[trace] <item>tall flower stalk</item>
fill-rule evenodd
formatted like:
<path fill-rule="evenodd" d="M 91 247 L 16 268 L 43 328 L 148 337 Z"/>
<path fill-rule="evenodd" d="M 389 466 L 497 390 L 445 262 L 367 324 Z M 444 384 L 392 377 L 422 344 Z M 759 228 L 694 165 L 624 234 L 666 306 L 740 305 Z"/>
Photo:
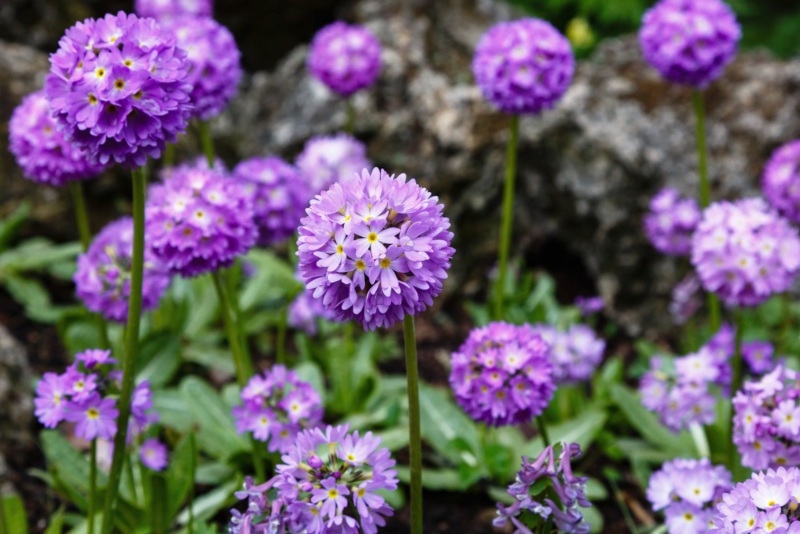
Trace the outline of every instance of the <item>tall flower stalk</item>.
<path fill-rule="evenodd" d="M 503 206 L 499 248 L 499 269 L 495 286 L 494 317 L 497 321 L 502 319 L 508 261 L 513 221 L 513 211 L 518 143 L 519 116 L 512 114 L 509 126 L 509 138 L 506 156 L 506 168 L 504 184 Z"/>
<path fill-rule="evenodd" d="M 422 534 L 423 529 L 422 476 L 420 407 L 419 398 L 419 388 L 418 367 L 414 320 L 413 315 L 405 315 L 403 322 L 407 383 L 407 391 L 409 410 L 409 425 L 410 479 L 411 493 L 410 497 L 411 517 L 411 534 Z"/>

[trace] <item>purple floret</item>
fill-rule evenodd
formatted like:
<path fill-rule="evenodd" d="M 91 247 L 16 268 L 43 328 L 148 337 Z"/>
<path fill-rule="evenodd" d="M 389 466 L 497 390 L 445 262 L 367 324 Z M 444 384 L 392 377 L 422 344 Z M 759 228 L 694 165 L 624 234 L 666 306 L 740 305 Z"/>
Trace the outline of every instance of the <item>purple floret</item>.
<path fill-rule="evenodd" d="M 684 324 L 695 314 L 702 304 L 702 300 L 701 283 L 698 277 L 692 272 L 687 275 L 677 284 L 674 287 L 671 294 L 671 300 L 669 306 L 669 311 L 675 324 L 680 325 Z"/>
<path fill-rule="evenodd" d="M 78 146 L 86 150 L 91 161 L 104 165 L 115 162 L 131 168 L 143 166 L 149 157 L 159 158 L 167 142 L 176 142 L 178 134 L 185 131 L 192 107 L 189 95 L 192 87 L 186 83 L 189 64 L 185 52 L 176 46 L 174 35 L 162 30 L 154 19 L 144 19 L 121 12 L 99 19 L 87 19 L 68 29 L 59 42 L 59 50 L 50 56 L 51 69 L 45 81 L 45 91 L 60 128 Z"/>
<path fill-rule="evenodd" d="M 645 59 L 667 79 L 675 83 L 690 85 L 702 89 L 721 75 L 724 69 L 734 58 L 741 35 L 741 30 L 734 13 L 727 4 L 719 0 L 661 0 L 644 14 L 639 36 L 639 43 Z"/>
<path fill-rule="evenodd" d="M 312 293 L 307 290 L 299 293 L 289 306 L 288 313 L 288 322 L 291 327 L 302 330 L 308 335 L 312 336 L 316 335 L 318 330 L 317 319 L 335 320 L 335 315 L 333 314 L 323 306 L 320 300 L 313 297 Z"/>
<path fill-rule="evenodd" d="M 473 419 L 495 426 L 520 424 L 530 422 L 546 408 L 554 393 L 553 367 L 548 358 L 549 347 L 530 325 L 514 325 L 502 322 L 495 322 L 473 330 L 457 352 L 451 355 L 450 383 L 458 403 Z"/>
<path fill-rule="evenodd" d="M 682 198 L 677 190 L 672 188 L 665 188 L 652 198 L 649 208 L 644 220 L 644 225 L 647 236 L 652 245 L 658 250 L 663 253 L 676 256 L 687 255 L 691 252 L 691 241 L 693 233 L 700 220 L 701 213 L 697 200 L 690 198 Z"/>
<path fill-rule="evenodd" d="M 372 163 L 366 158 L 366 146 L 352 136 L 345 134 L 338 135 L 313 137 L 307 141 L 302 152 L 297 157 L 296 164 L 308 185 L 310 194 L 314 195 L 329 188 L 336 182 L 344 182 L 356 179 L 362 170 L 372 168 Z"/>
<path fill-rule="evenodd" d="M 796 230 L 761 199 L 753 198 L 729 202 L 712 203 L 703 213 L 703 217 L 693 237 L 691 261 L 705 289 L 716 294 L 729 306 L 756 306 L 772 295 L 786 291 L 790 288 L 800 265 L 800 238 Z"/>
<path fill-rule="evenodd" d="M 472 69 L 477 83 L 486 99 L 499 109 L 510 114 L 534 114 L 553 107 L 566 91 L 572 79 L 575 67 L 575 61 L 569 41 L 547 21 L 533 18 L 527 18 L 516 21 L 497 23 L 483 35 L 476 48 L 472 63 Z"/>
<path fill-rule="evenodd" d="M 37 182 L 55 186 L 62 186 L 70 181 L 90 178 L 102 173 L 104 166 L 90 162 L 85 151 L 73 145 L 51 116 L 49 105 L 43 91 L 39 90 L 25 97 L 19 106 L 15 109 L 9 122 L 9 149 L 14 155 L 18 164 L 22 169 L 25 177 Z"/>
<path fill-rule="evenodd" d="M 233 178 L 241 182 L 253 199 L 255 222 L 258 227 L 258 238 L 257 243 L 261 246 L 270 246 L 284 241 L 295 233 L 305 212 L 310 197 L 309 190 L 297 168 L 278 157 L 268 157 L 264 158 L 254 158 L 241 162 L 233 171 Z"/>
<path fill-rule="evenodd" d="M 606 344 L 604 340 L 598 337 L 590 326 L 582 324 L 573 325 L 566 330 L 559 330 L 553 326 L 545 324 L 538 324 L 533 327 L 535 332 L 549 345 L 549 359 L 553 367 L 553 379 L 556 385 L 572 384 L 588 380 L 593 376 L 595 370 L 601 363 Z"/>
<path fill-rule="evenodd" d="M 391 326 L 406 315 L 416 315 L 431 306 L 434 298 L 440 294 L 454 250 L 450 245 L 453 235 L 449 230 L 450 220 L 442 215 L 444 206 L 428 191 L 402 174 L 397 177 L 375 167 L 371 173 L 365 169 L 360 176 L 348 182 L 336 184 L 313 199 L 299 230 L 298 247 L 298 271 L 308 290 L 341 320 L 356 320 L 366 329 Z"/>
<path fill-rule="evenodd" d="M 800 508 L 798 508 L 798 490 L 800 490 L 800 470 L 796 467 L 779 467 L 774 469 L 753 473 L 749 479 L 739 483 L 731 490 L 721 496 L 721 501 L 717 504 L 710 529 L 701 532 L 722 533 L 749 533 L 778 532 L 788 534 L 800 534 Z"/>
<path fill-rule="evenodd" d="M 76 286 L 76 293 L 78 297 L 90 311 L 102 314 L 106 319 L 122 323 L 127 322 L 129 301 L 133 240 L 133 219 L 125 217 L 109 224 L 97 235 L 86 252 L 79 256 L 77 262 L 77 270 L 73 278 Z M 152 251 L 150 247 L 146 245 L 144 259 L 142 297 L 142 311 L 154 309 L 158 304 L 171 279 L 167 269 Z"/>
<path fill-rule="evenodd" d="M 152 438 L 145 441 L 141 447 L 139 457 L 143 465 L 154 471 L 162 471 L 168 466 L 168 451 L 166 445 L 157 439 Z"/>
<path fill-rule="evenodd" d="M 762 189 L 767 200 L 782 215 L 794 223 L 800 223 L 800 140 L 795 140 L 780 147 L 774 152 L 765 167 L 762 178 Z"/>
<path fill-rule="evenodd" d="M 137 14 L 143 17 L 152 17 L 158 20 L 181 16 L 189 15 L 201 17 L 209 17 L 213 16 L 213 0 L 135 0 L 135 10 Z"/>
<path fill-rule="evenodd" d="M 258 231 L 253 218 L 253 206 L 251 197 L 240 183 L 214 170 L 188 166 L 174 168 L 169 179 L 162 183 L 151 186 L 146 209 L 147 228 L 146 232 L 155 255 L 163 261 L 171 273 L 191 277 L 232 265 L 236 257 L 246 253 L 255 243 Z"/>
<path fill-rule="evenodd" d="M 742 343 L 742 357 L 747 364 L 753 374 L 760 375 L 772 370 L 774 367 L 773 359 L 775 350 L 773 345 L 769 342 L 765 341 L 756 340 Z"/>
<path fill-rule="evenodd" d="M 181 16 L 170 20 L 164 24 L 165 29 L 173 32 L 177 39 L 177 46 L 186 51 L 189 70 L 186 82 L 192 86 L 190 97 L 193 105 L 192 116 L 203 120 L 207 120 L 219 114 L 237 93 L 242 74 L 240 63 L 240 52 L 233 36 L 228 29 L 209 17 Z"/>
<path fill-rule="evenodd" d="M 381 71 L 381 45 L 375 35 L 366 28 L 358 25 L 349 25 L 341 21 L 337 21 L 319 30 L 312 41 L 307 61 L 308 69 L 312 75 L 338 94 L 347 96 L 374 83 Z"/>

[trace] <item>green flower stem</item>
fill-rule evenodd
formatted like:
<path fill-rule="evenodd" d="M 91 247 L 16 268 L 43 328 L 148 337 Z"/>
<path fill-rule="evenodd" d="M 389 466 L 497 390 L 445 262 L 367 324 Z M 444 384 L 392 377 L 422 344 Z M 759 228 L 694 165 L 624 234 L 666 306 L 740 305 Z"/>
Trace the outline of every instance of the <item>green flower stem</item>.
<path fill-rule="evenodd" d="M 212 273 L 212 277 L 219 300 L 224 323 L 230 347 L 236 368 L 237 379 L 241 387 L 244 387 L 249 379 L 253 374 L 253 367 L 248 355 L 244 352 L 242 338 L 240 334 L 239 321 L 230 296 L 228 292 L 228 288 L 222 271 L 218 270 Z"/>
<path fill-rule="evenodd" d="M 119 410 L 112 463 L 108 481 L 104 505 L 102 534 L 107 534 L 111 531 L 112 521 L 114 516 L 113 509 L 117 497 L 123 464 L 125 460 L 126 441 L 131 410 L 131 402 L 134 386 L 135 363 L 138 353 L 140 320 L 141 316 L 144 242 L 144 217 L 146 172 L 144 168 L 140 167 L 132 172 L 133 194 L 133 210 L 134 230 L 129 307 L 125 341 L 125 350 L 122 365 L 122 386 L 117 406 Z"/>
<path fill-rule="evenodd" d="M 741 352 L 743 332 L 744 328 L 743 313 L 741 309 L 737 309 L 735 313 L 736 322 L 735 343 L 735 347 L 732 362 L 732 366 L 731 399 L 741 389 L 743 380 L 743 365 Z M 737 447 L 733 442 L 733 424 L 732 419 L 728 418 L 728 468 L 734 476 L 734 480 L 739 480 L 738 474 L 742 472 L 741 465 L 741 460 L 739 456 Z"/>
<path fill-rule="evenodd" d="M 414 317 L 410 315 L 404 315 L 404 335 L 409 413 L 410 486 L 411 526 L 411 534 L 423 534 L 422 486 L 421 437 L 418 368 L 414 321 Z"/>
<path fill-rule="evenodd" d="M 215 152 L 208 123 L 204 121 L 198 121 L 198 127 L 200 140 L 203 152 L 207 160 L 209 168 L 213 168 L 215 161 Z"/>
<path fill-rule="evenodd" d="M 281 307 L 277 331 L 276 350 L 276 362 L 280 364 L 286 364 L 286 340 L 288 320 L 288 312 L 289 304 L 288 302 Z"/>
<path fill-rule="evenodd" d="M 4 507 L 4 495 L 0 490 L 0 534 L 10 534 L 6 523 L 6 517 Z"/>
<path fill-rule="evenodd" d="M 87 251 L 90 245 L 92 236 L 90 228 L 83 187 L 81 181 L 70 181 L 69 186 L 75 214 L 76 221 L 83 252 Z M 96 326 L 100 342 L 100 348 L 107 349 L 110 345 L 107 334 L 106 324 L 101 314 L 92 314 Z"/>
<path fill-rule="evenodd" d="M 699 195 L 700 205 L 703 210 L 710 204 L 711 191 L 708 174 L 706 132 L 705 125 L 705 110 L 703 94 L 701 90 L 693 90 L 693 102 L 696 121 L 696 137 L 698 157 L 698 168 L 700 180 Z M 708 293 L 708 305 L 709 309 L 710 325 L 712 333 L 717 332 L 721 324 L 721 312 L 719 299 L 712 293 Z"/>
<path fill-rule="evenodd" d="M 545 448 L 550 446 L 551 442 L 547 431 L 546 424 L 542 415 L 536 416 L 536 423 L 538 431 L 543 441 Z"/>
<path fill-rule="evenodd" d="M 164 154 L 162 161 L 162 165 L 165 167 L 171 167 L 175 165 L 176 152 L 175 143 L 167 143 L 165 147 Z"/>
<path fill-rule="evenodd" d="M 94 534 L 95 512 L 95 508 L 97 469 L 97 440 L 95 438 L 91 440 L 90 447 L 90 456 L 89 491 L 87 509 L 87 517 L 88 521 L 87 530 L 88 534 Z"/>
<path fill-rule="evenodd" d="M 353 135 L 355 131 L 355 109 L 352 102 L 351 98 L 346 98 L 345 102 L 346 104 L 346 117 L 345 132 L 348 134 Z"/>
<path fill-rule="evenodd" d="M 506 163 L 506 170 L 504 186 L 504 197 L 499 250 L 499 269 L 495 288 L 494 319 L 501 320 L 503 315 L 504 293 L 508 265 L 508 261 L 513 220 L 513 209 L 516 169 L 519 122 L 519 116 L 513 115 L 509 124 L 510 138 L 507 146 Z"/>

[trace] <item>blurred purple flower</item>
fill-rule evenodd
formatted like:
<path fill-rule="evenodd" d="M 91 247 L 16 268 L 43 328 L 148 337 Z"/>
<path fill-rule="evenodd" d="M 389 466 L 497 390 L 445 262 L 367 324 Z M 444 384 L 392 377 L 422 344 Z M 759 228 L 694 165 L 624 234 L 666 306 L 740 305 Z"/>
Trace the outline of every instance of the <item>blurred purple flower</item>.
<path fill-rule="evenodd" d="M 665 188 L 651 199 L 649 210 L 644 219 L 644 225 L 648 239 L 656 249 L 665 254 L 678 256 L 687 255 L 691 252 L 691 245 L 692 235 L 700 220 L 701 214 L 699 206 L 696 200 L 691 198 L 681 198 L 679 192 L 672 188 Z"/>
<path fill-rule="evenodd" d="M 374 83 L 381 71 L 381 45 L 375 35 L 366 28 L 358 25 L 349 25 L 341 21 L 337 21 L 319 30 L 312 40 L 307 62 L 308 69 L 313 76 L 338 94 L 347 96 Z"/>
<path fill-rule="evenodd" d="M 794 223 L 800 223 L 800 139 L 782 145 L 774 152 L 767 163 L 762 176 L 762 189 L 767 200 L 780 214 Z"/>

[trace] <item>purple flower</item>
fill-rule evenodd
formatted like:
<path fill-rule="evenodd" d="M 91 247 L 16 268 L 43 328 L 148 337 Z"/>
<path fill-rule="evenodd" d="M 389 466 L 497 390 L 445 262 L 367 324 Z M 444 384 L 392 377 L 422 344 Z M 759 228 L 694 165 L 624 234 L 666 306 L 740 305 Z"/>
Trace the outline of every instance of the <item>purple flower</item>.
<path fill-rule="evenodd" d="M 323 306 L 321 300 L 313 298 L 312 293 L 307 290 L 299 293 L 288 307 L 288 322 L 291 327 L 303 330 L 307 335 L 312 336 L 317 335 L 317 319 L 335 320 L 335 316 Z"/>
<path fill-rule="evenodd" d="M 682 280 L 676 284 L 672 291 L 669 307 L 669 311 L 675 324 L 680 325 L 684 324 L 695 314 L 702 304 L 701 284 L 699 279 L 694 273 L 690 273 Z"/>
<path fill-rule="evenodd" d="M 556 385 L 569 384 L 589 380 L 601 362 L 605 348 L 605 341 L 597 336 L 593 329 L 587 325 L 577 324 L 570 327 L 565 331 L 560 331 L 551 325 L 543 324 L 538 324 L 533 327 L 535 332 L 550 346 L 549 359 L 553 367 L 553 379 Z"/>
<path fill-rule="evenodd" d="M 733 11 L 721 0 L 662 0 L 644 14 L 639 36 L 639 42 L 645 59 L 667 79 L 675 83 L 686 84 L 702 89 L 722 74 L 725 67 L 734 57 L 742 33 Z"/>
<path fill-rule="evenodd" d="M 255 222 L 258 227 L 258 245 L 267 246 L 279 243 L 292 236 L 297 229 L 311 195 L 297 168 L 278 157 L 268 157 L 266 158 L 252 158 L 242 162 L 233 170 L 233 178 L 240 181 L 253 199 Z"/>
<path fill-rule="evenodd" d="M 152 438 L 145 441 L 140 448 L 139 458 L 143 465 L 152 470 L 157 471 L 162 471 L 168 464 L 168 454 L 167 447 L 157 439 Z"/>
<path fill-rule="evenodd" d="M 762 189 L 767 200 L 780 214 L 794 223 L 800 223 L 800 140 L 795 140 L 781 146 L 773 153 L 765 167 L 762 177 Z"/>
<path fill-rule="evenodd" d="M 775 369 L 756 381 L 748 381 L 733 399 L 734 414 L 733 419 L 733 441 L 737 446 L 742 457 L 742 465 L 758 470 L 785 465 L 800 465 L 800 406 L 797 401 L 800 396 L 800 375 L 795 371 L 786 368 L 780 363 Z"/>
<path fill-rule="evenodd" d="M 193 105 L 192 116 L 203 120 L 207 120 L 219 114 L 237 93 L 242 74 L 240 63 L 240 52 L 233 36 L 228 29 L 209 17 L 200 17 L 188 15 L 170 19 L 164 23 L 165 29 L 174 32 L 179 47 L 187 52 L 187 60 L 189 64 L 189 72 L 186 82 L 192 86 L 190 97 Z"/>
<path fill-rule="evenodd" d="M 360 176 L 348 182 L 336 184 L 313 199 L 299 230 L 298 247 L 298 271 L 308 290 L 341 320 L 356 319 L 366 330 L 390 326 L 407 315 L 414 315 L 428 308 L 441 291 L 454 250 L 450 245 L 449 219 L 442 215 L 443 207 L 436 197 L 403 174 L 397 177 L 375 167 L 371 173 L 364 169 Z"/>
<path fill-rule="evenodd" d="M 660 469 L 651 475 L 647 490 L 647 498 L 654 511 L 665 511 L 669 534 L 682 534 L 688 532 L 706 532 L 714 507 L 721 499 L 722 494 L 733 488 L 731 475 L 724 466 L 713 466 L 708 459 L 677 459 L 664 463 Z"/>
<path fill-rule="evenodd" d="M 92 349 L 88 349 L 83 352 L 76 355 L 76 360 L 84 363 L 86 369 L 90 370 L 99 365 L 109 365 L 118 363 L 116 359 L 112 358 L 110 350 Z"/>
<path fill-rule="evenodd" d="M 175 168 L 170 178 L 163 183 L 151 186 L 146 210 L 147 232 L 154 254 L 164 262 L 171 273 L 187 277 L 194 276 L 232 265 L 236 257 L 245 253 L 255 242 L 257 231 L 253 218 L 253 207 L 251 197 L 240 183 L 214 170 L 188 166 Z"/>
<path fill-rule="evenodd" d="M 650 211 L 645 215 L 644 224 L 647 236 L 653 246 L 662 253 L 679 256 L 691 253 L 691 243 L 692 235 L 700 220 L 701 213 L 697 200 L 690 198 L 681 198 L 679 192 L 672 188 L 665 188 L 652 198 L 650 205 Z"/>
<path fill-rule="evenodd" d="M 90 311 L 102 314 L 106 319 L 122 323 L 127 322 L 130 287 L 133 241 L 133 222 L 131 218 L 125 217 L 109 224 L 96 236 L 87 251 L 78 257 L 77 270 L 73 278 L 77 295 Z M 166 268 L 149 247 L 145 247 L 142 296 L 142 310 L 146 311 L 156 308 L 171 279 Z"/>
<path fill-rule="evenodd" d="M 773 369 L 774 346 L 770 343 L 766 341 L 757 341 L 744 342 L 742 345 L 742 356 L 744 360 L 748 365 L 752 373 L 757 374 L 763 374 Z"/>
<path fill-rule="evenodd" d="M 598 296 L 592 297 L 577 297 L 574 303 L 576 307 L 578 307 L 584 317 L 589 317 L 604 310 L 604 305 L 605 305 L 602 297 Z"/>
<path fill-rule="evenodd" d="M 213 0 L 135 0 L 135 12 L 142 17 L 152 17 L 156 19 L 160 19 L 186 15 L 191 15 L 201 17 L 209 17 L 213 16 Z"/>
<path fill-rule="evenodd" d="M 719 202 L 711 204 L 703 213 L 703 218 L 693 237 L 691 260 L 705 289 L 718 295 L 728 306 L 756 306 L 773 294 L 784 292 L 790 288 L 800 264 L 800 237 L 788 222 L 771 209 L 762 199 L 753 198 L 730 202 Z"/>
<path fill-rule="evenodd" d="M 112 440 L 117 430 L 116 419 L 119 413 L 116 407 L 116 399 L 101 397 L 98 393 L 94 393 L 86 399 L 80 402 L 71 403 L 66 410 L 65 420 L 76 423 L 75 432 L 77 436 L 89 441 L 96 438 Z"/>
<path fill-rule="evenodd" d="M 510 114 L 534 114 L 553 107 L 566 91 L 572 79 L 575 67 L 574 56 L 568 40 L 545 20 L 527 18 L 516 21 L 497 23 L 483 35 L 476 48 L 472 63 L 472 71 L 484 97 L 500 110 Z"/>
<path fill-rule="evenodd" d="M 104 166 L 90 163 L 84 150 L 73 145 L 51 116 L 49 105 L 42 90 L 27 95 L 14 111 L 8 125 L 9 131 L 9 149 L 14 155 L 26 178 L 41 183 L 57 186 L 62 186 L 70 181 L 90 178 L 101 173 Z"/>
<path fill-rule="evenodd" d="M 514 534 L 530 534 L 531 530 L 526 527 L 531 517 L 536 521 L 546 521 L 551 515 L 559 532 L 573 534 L 589 534 L 589 524 L 584 519 L 579 507 L 590 507 L 591 503 L 586 499 L 585 486 L 588 477 L 578 477 L 573 474 L 571 460 L 581 455 L 581 450 L 579 444 L 562 442 L 548 447 L 533 461 L 526 457 L 522 457 L 522 467 L 516 477 L 516 481 L 508 487 L 508 492 L 515 500 L 513 505 L 506 507 L 498 503 L 498 517 L 493 521 L 494 527 L 504 527 L 510 521 L 515 528 Z M 541 502 L 535 499 L 546 494 L 544 490 L 551 487 L 560 504 L 549 498 Z M 528 521 L 522 522 L 523 513 Z M 560 448 L 560 452 L 556 453 L 555 448 Z M 535 485 L 537 489 L 532 493 Z"/>
<path fill-rule="evenodd" d="M 296 165 L 304 177 L 312 195 L 327 189 L 337 182 L 344 182 L 356 179 L 362 170 L 371 168 L 373 164 L 366 158 L 366 146 L 352 136 L 345 134 L 338 134 L 331 136 L 319 136 L 313 137 L 307 141 L 301 153 L 297 156 Z"/>
<path fill-rule="evenodd" d="M 358 25 L 349 25 L 341 21 L 337 21 L 319 30 L 313 39 L 308 55 L 307 66 L 312 75 L 331 89 L 342 96 L 348 96 L 357 91 L 373 84 L 379 75 L 381 67 L 381 45 L 375 35 L 366 28 Z"/>
<path fill-rule="evenodd" d="M 67 389 L 64 383 L 62 376 L 55 373 L 45 373 L 42 380 L 37 384 L 36 393 L 36 397 L 34 400 L 35 410 L 35 414 L 43 426 L 47 428 L 55 428 L 65 417 L 65 407 L 68 402 L 66 397 L 67 393 Z"/>
<path fill-rule="evenodd" d="M 644 406 L 658 414 L 662 423 L 673 431 L 677 432 L 693 423 L 709 424 L 714 422 L 717 416 L 715 389 L 720 389 L 724 392 L 729 388 L 731 377 L 730 359 L 734 350 L 733 330 L 725 324 L 717 334 L 695 353 L 673 359 L 658 356 L 651 358 L 651 369 L 642 377 L 639 388 Z"/>
<path fill-rule="evenodd" d="M 300 379 L 296 372 L 278 364 L 269 371 L 251 378 L 241 392 L 242 404 L 233 408 L 232 412 L 239 433 L 252 432 L 255 439 L 268 442 L 268 449 L 272 451 L 287 452 L 292 446 L 301 430 L 318 427 L 322 421 L 323 409 L 320 396 L 310 384 Z"/>
<path fill-rule="evenodd" d="M 780 468 L 753 473 L 750 479 L 737 484 L 733 489 L 722 495 L 721 501 L 716 507 L 710 532 L 739 533 L 748 533 L 777 532 L 789 534 L 800 534 L 800 514 L 798 514 L 798 494 L 800 490 L 800 471 L 797 467 Z"/>
<path fill-rule="evenodd" d="M 309 534 L 326 534 L 336 532 L 374 534 L 385 522 L 385 517 L 393 516 L 393 510 L 377 492 L 381 490 L 396 490 L 398 482 L 393 460 L 388 449 L 380 446 L 381 440 L 369 432 L 362 437 L 358 432 L 349 433 L 349 426 L 309 429 L 300 433 L 276 469 L 277 475 L 260 486 L 254 486 L 251 479 L 247 478 L 243 491 L 235 493 L 239 499 L 248 498 L 248 510 L 243 513 L 233 509 L 230 529 L 231 533 L 267 532 L 305 532 Z M 275 497 L 270 503 L 266 494 L 274 491 Z"/>
<path fill-rule="evenodd" d="M 552 378 L 553 367 L 548 358 L 549 347 L 530 325 L 514 325 L 502 322 L 495 322 L 473 330 L 457 352 L 451 355 L 452 368 L 449 381 L 458 403 L 473 419 L 495 426 L 526 423 L 542 413 L 553 396 L 555 385 Z"/>

